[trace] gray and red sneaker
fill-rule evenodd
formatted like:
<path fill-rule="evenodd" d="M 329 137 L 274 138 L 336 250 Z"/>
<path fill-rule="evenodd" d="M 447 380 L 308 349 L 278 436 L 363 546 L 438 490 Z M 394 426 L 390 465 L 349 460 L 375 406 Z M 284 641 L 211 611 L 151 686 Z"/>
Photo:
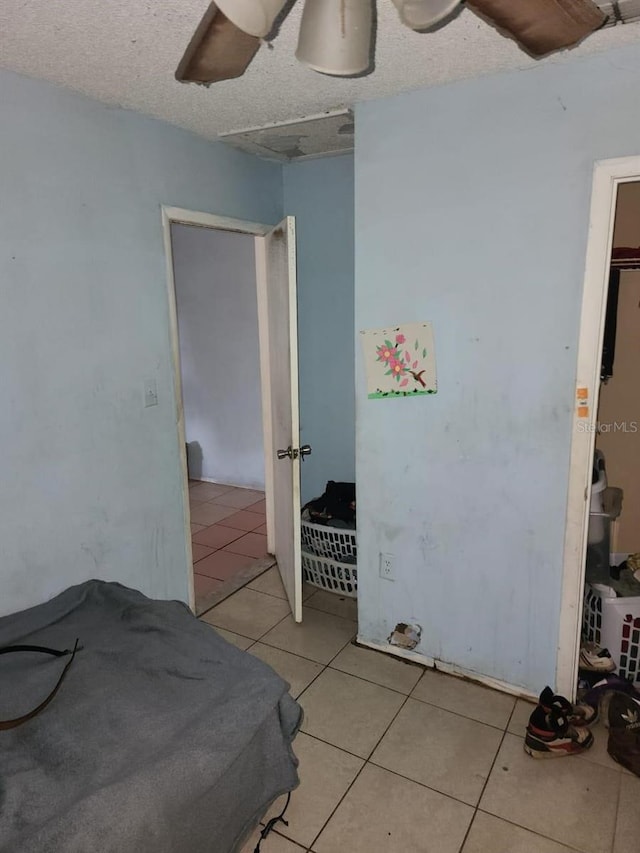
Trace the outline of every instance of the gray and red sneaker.
<path fill-rule="evenodd" d="M 594 741 L 592 733 L 586 728 L 587 705 L 583 713 L 582 706 L 574 706 L 564 697 L 554 695 L 550 688 L 545 688 L 540 697 L 540 703 L 532 713 L 527 727 L 524 744 L 524 749 L 531 757 L 538 758 L 564 757 L 582 753 L 591 747 Z M 582 728 L 577 728 L 574 721 L 582 721 Z M 594 711 L 594 721 L 598 714 Z"/>

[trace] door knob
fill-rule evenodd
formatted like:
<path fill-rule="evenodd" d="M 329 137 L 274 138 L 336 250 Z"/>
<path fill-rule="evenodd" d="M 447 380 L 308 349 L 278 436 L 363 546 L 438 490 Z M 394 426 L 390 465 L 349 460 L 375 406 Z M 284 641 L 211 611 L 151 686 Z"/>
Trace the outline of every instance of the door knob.
<path fill-rule="evenodd" d="M 290 445 L 286 450 L 280 449 L 277 450 L 277 457 L 280 461 L 286 458 L 294 459 L 298 458 L 299 452 L 297 448 L 294 448 Z"/>

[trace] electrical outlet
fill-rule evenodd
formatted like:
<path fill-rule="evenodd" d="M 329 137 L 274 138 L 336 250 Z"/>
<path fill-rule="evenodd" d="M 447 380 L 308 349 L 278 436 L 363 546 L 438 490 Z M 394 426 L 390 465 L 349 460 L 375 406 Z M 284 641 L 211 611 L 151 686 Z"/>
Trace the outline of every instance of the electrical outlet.
<path fill-rule="evenodd" d="M 380 553 L 380 560 L 379 571 L 380 577 L 391 581 L 395 581 L 395 569 L 394 556 L 387 553 Z"/>

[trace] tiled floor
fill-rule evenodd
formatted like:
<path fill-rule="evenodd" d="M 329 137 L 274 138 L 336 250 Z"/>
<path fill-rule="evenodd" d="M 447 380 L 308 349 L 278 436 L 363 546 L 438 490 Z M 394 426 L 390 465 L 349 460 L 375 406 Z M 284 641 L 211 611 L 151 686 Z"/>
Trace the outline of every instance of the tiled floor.
<path fill-rule="evenodd" d="M 293 623 L 275 567 L 207 613 L 202 619 L 216 627 L 225 638 L 269 664 L 291 684 L 291 691 L 305 709 L 305 720 L 293 747 L 300 761 L 301 786 L 293 793 L 287 816 L 290 825 L 279 824 L 263 843 L 263 853 L 506 853 L 634 853 L 640 849 L 640 779 L 626 772 L 606 755 L 606 730 L 595 726 L 596 745 L 584 756 L 536 762 L 522 750 L 522 733 L 531 707 L 526 702 L 352 645 L 356 629 L 356 602 L 306 588 L 303 625 Z M 256 831 L 242 853 L 253 853 L 257 837 Z M 280 799 L 269 816 L 281 810 Z"/>
<path fill-rule="evenodd" d="M 196 612 L 202 612 L 209 597 L 222 589 L 224 585 L 256 561 L 267 556 L 266 518 L 263 492 L 240 488 L 203 482 L 191 481 L 189 485 L 196 608 Z"/>

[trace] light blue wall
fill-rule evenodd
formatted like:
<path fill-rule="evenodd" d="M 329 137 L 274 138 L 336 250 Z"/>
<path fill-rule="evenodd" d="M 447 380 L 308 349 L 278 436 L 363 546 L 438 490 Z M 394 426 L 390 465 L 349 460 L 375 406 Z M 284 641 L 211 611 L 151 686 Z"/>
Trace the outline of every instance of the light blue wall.
<path fill-rule="evenodd" d="M 169 343 L 165 261 L 160 218 L 161 203 L 267 222 L 277 222 L 282 214 L 281 168 L 200 139 L 159 122 L 105 106 L 45 84 L 4 72 L 0 74 L 0 357 L 0 445 L 3 459 L 0 480 L 0 614 L 38 603 L 73 583 L 92 577 L 119 580 L 153 596 L 187 598 L 187 581 L 174 394 Z M 157 381 L 159 406 L 143 409 L 143 381 L 150 377 Z"/>
<path fill-rule="evenodd" d="M 182 384 L 186 439 L 189 446 L 190 477 L 264 490 L 264 462 L 255 252 L 253 236 L 178 224 L 171 227 L 180 347 Z"/>
<path fill-rule="evenodd" d="M 526 73 L 508 73 L 361 105 L 356 114 L 356 330 L 429 319 L 434 324 L 439 386 L 437 397 L 367 401 L 361 356 L 357 351 L 357 473 L 358 489 L 360 634 L 366 639 L 384 642 L 397 621 L 418 622 L 424 630 L 419 652 L 534 691 L 554 682 L 577 343 L 594 160 L 640 153 L 640 113 L 637 109 L 640 47 L 631 47 L 564 64 L 546 64 Z M 378 579 L 379 551 L 395 554 L 397 581 Z"/>
<path fill-rule="evenodd" d="M 355 479 L 355 447 L 354 350 L 354 237 L 353 156 L 339 156 L 291 164 L 284 167 L 284 201 L 286 213 L 297 216 L 299 340 L 301 441 L 312 445 L 314 453 L 302 465 L 302 501 L 321 495 L 328 479 L 350 481 Z"/>

